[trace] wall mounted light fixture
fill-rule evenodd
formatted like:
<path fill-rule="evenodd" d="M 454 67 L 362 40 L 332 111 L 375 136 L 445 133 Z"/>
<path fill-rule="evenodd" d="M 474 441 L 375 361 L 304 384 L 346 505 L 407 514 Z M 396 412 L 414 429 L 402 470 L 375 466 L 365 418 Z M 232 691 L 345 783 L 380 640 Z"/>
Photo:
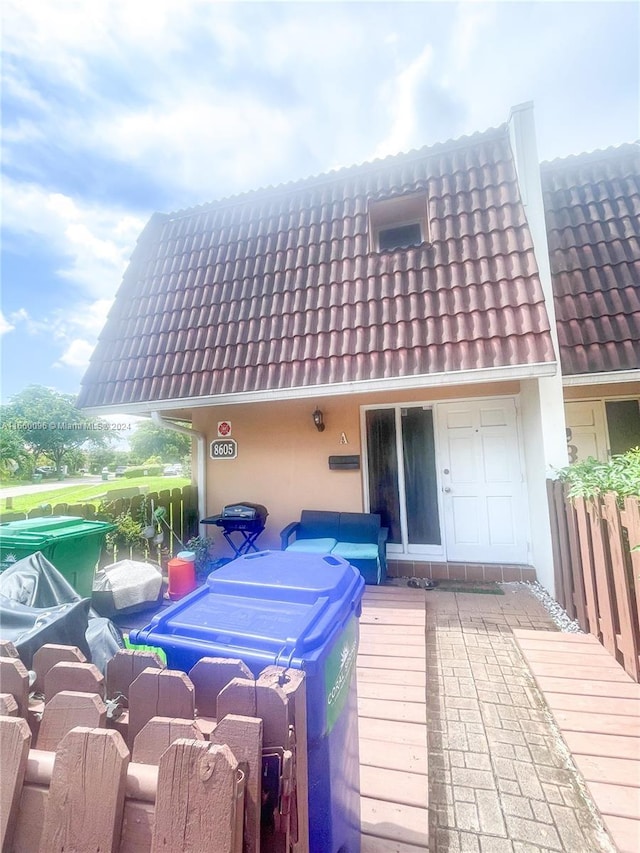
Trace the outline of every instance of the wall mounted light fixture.
<path fill-rule="evenodd" d="M 316 408 L 312 415 L 313 421 L 316 428 L 320 432 L 325 431 L 325 425 L 323 419 L 323 415 L 322 411 Z"/>

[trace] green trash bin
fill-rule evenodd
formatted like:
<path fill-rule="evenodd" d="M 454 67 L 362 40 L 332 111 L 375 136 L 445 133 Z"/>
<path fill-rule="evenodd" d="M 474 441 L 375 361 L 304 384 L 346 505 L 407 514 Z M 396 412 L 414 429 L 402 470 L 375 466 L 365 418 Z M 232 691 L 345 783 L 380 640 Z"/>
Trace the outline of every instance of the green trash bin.
<path fill-rule="evenodd" d="M 40 551 L 61 573 L 80 595 L 91 598 L 94 574 L 107 533 L 116 528 L 111 522 L 91 521 L 75 516 L 48 516 L 0 524 L 0 567 L 7 568 L 7 559 L 11 556 L 18 560 Z"/>

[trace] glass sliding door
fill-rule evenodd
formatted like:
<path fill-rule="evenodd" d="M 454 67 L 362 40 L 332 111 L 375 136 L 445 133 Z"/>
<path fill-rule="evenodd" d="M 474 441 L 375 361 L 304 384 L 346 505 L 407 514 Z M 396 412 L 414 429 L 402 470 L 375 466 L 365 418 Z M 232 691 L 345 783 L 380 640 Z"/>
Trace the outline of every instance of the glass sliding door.
<path fill-rule="evenodd" d="M 441 545 L 440 523 L 438 507 L 438 494 L 436 470 L 433 413 L 432 409 L 412 408 L 402 409 L 402 439 L 403 449 L 405 498 L 407 523 L 407 539 L 409 545 Z"/>
<path fill-rule="evenodd" d="M 402 553 L 441 554 L 442 550 L 435 455 L 433 410 L 419 406 L 372 410 L 366 411 L 366 427 L 368 462 L 369 510 L 382 516 L 383 525 L 389 527 L 389 550 Z"/>
<path fill-rule="evenodd" d="M 366 412 L 370 512 L 380 514 L 383 526 L 389 529 L 388 544 L 401 544 L 401 531 L 395 417 L 395 409 L 383 409 Z"/>

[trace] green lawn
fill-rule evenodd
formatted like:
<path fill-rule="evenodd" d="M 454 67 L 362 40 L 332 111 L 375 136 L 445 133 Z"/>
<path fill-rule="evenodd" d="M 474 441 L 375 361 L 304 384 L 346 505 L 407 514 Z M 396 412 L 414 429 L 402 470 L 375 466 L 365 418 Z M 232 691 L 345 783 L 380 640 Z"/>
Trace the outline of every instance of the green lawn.
<path fill-rule="evenodd" d="M 136 478 L 120 478 L 108 481 L 74 486 L 63 488 L 53 486 L 50 490 L 19 496 L 12 498 L 13 505 L 11 510 L 7 510 L 5 497 L 0 502 L 0 511 L 27 512 L 43 504 L 72 503 L 93 503 L 97 505 L 104 495 L 115 490 L 120 490 L 136 486 L 146 487 L 149 493 L 189 485 L 191 479 L 184 477 L 166 477 L 162 476 L 150 477 L 143 477 Z"/>

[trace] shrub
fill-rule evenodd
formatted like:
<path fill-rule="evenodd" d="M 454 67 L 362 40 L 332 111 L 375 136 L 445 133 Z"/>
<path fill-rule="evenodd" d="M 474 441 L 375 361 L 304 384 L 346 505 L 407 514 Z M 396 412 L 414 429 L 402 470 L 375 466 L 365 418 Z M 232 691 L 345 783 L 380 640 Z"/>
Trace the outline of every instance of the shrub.
<path fill-rule="evenodd" d="M 204 536 L 198 536 L 190 538 L 186 544 L 186 549 L 195 553 L 195 567 L 197 579 L 201 581 L 205 579 L 211 570 L 210 565 L 214 543 L 214 539 Z"/>
<path fill-rule="evenodd" d="M 558 477 L 569 484 L 569 494 L 570 498 L 581 497 L 585 498 L 597 496 L 606 492 L 614 492 L 621 498 L 640 495 L 640 447 L 636 447 L 623 454 L 613 456 L 609 462 L 603 462 L 592 457 L 576 463 L 562 469 L 558 472 Z"/>
<path fill-rule="evenodd" d="M 151 465 L 131 467 L 124 471 L 124 478 L 134 478 L 144 476 L 158 476 L 162 474 L 162 465 L 156 464 Z"/>
<path fill-rule="evenodd" d="M 148 552 L 148 543 L 146 539 L 142 534 L 143 529 L 141 523 L 133 519 L 129 513 L 122 513 L 113 520 L 117 528 L 109 532 L 106 537 L 106 547 L 108 551 L 114 551 L 124 548 L 128 548 L 130 553 L 134 550 L 144 552 Z"/>

